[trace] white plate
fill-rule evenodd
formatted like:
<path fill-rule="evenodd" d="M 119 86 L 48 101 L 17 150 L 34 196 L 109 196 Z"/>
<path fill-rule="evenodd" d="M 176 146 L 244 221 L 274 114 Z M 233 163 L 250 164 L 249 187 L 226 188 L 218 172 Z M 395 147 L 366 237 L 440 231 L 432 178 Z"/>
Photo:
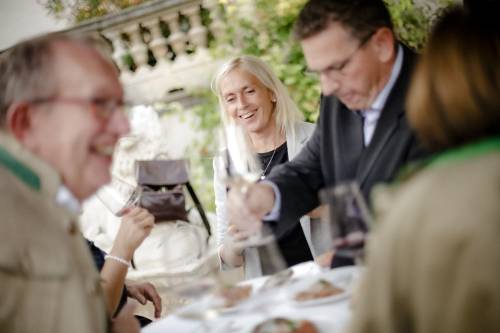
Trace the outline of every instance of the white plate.
<path fill-rule="evenodd" d="M 242 307 L 237 304 L 235 306 L 231 307 L 224 307 L 216 308 L 220 315 L 232 315 L 242 310 Z"/>
<path fill-rule="evenodd" d="M 232 306 L 230 307 L 225 307 L 224 305 L 225 301 L 223 297 L 215 295 L 213 297 L 218 304 L 220 305 L 216 307 L 216 310 L 221 314 L 232 314 L 245 309 L 245 305 L 249 302 L 251 302 L 253 297 L 256 293 L 256 289 L 254 285 L 248 281 L 244 281 L 244 282 L 237 284 L 237 286 L 242 286 L 251 285 L 252 288 L 249 297 L 242 300 L 241 300 Z"/>
<path fill-rule="evenodd" d="M 345 291 L 338 294 L 333 295 L 314 299 L 302 301 L 300 301 L 293 299 L 291 300 L 291 304 L 295 306 L 317 306 L 332 302 L 335 302 L 343 300 L 349 297 L 351 292 Z"/>
<path fill-rule="evenodd" d="M 356 281 L 360 273 L 359 267 L 354 266 L 347 266 L 326 272 L 313 277 L 305 278 L 298 282 L 291 288 L 288 291 L 290 303 L 295 306 L 315 306 L 325 304 L 327 303 L 340 301 L 350 297 L 353 285 Z M 299 301 L 295 300 L 295 296 L 300 292 L 308 290 L 312 285 L 322 279 L 325 280 L 344 290 L 343 292 L 330 296 L 304 301 Z"/>
<path fill-rule="evenodd" d="M 316 327 L 319 333 L 325 333 L 338 332 L 338 329 L 335 324 L 330 321 L 323 318 L 303 318 L 295 316 L 274 316 L 271 318 L 285 318 L 293 320 L 300 320 L 302 319 L 311 321 Z M 255 320 L 248 326 L 249 330 L 239 330 L 247 333 L 252 333 L 256 326 L 266 320 L 262 319 L 260 320 Z"/>

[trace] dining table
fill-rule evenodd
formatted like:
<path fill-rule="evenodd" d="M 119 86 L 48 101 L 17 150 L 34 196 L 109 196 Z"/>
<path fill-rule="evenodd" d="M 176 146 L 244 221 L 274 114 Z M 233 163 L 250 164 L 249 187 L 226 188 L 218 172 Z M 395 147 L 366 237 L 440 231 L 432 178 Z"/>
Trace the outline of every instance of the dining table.
<path fill-rule="evenodd" d="M 358 266 L 349 266 L 332 269 L 326 269 L 319 266 L 313 260 L 293 266 L 288 271 L 290 278 L 281 284 L 270 280 L 272 276 L 266 276 L 240 282 L 239 286 L 251 286 L 251 295 L 245 301 L 230 307 L 214 307 L 216 296 L 210 295 L 200 298 L 143 328 L 141 332 L 145 333 L 220 332 L 235 332 L 250 333 L 257 332 L 256 328 L 260 323 L 277 318 L 284 318 L 296 323 L 302 320 L 311 322 L 319 333 L 335 333 L 345 331 L 351 316 L 351 297 L 359 280 L 362 268 Z M 310 300 L 297 300 L 297 295 L 302 291 L 307 291 L 320 281 L 327 281 L 340 288 L 341 292 L 330 296 L 320 297 Z M 201 313 L 203 316 L 192 316 L 193 313 Z"/>

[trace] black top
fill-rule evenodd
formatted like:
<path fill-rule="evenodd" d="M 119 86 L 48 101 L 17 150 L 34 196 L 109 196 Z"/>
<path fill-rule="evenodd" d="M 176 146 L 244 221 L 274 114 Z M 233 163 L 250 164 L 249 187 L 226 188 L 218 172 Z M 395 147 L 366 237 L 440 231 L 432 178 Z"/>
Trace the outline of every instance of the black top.
<path fill-rule="evenodd" d="M 105 257 L 106 253 L 96 246 L 95 245 L 92 241 L 86 240 L 89 248 L 92 254 L 93 259 L 96 266 L 99 272 L 101 271 L 104 265 L 105 261 Z M 114 316 L 116 316 L 123 307 L 127 301 L 127 294 L 124 286 L 122 290 L 120 301 Z"/>
<path fill-rule="evenodd" d="M 313 259 L 300 223 L 296 223 L 294 227 L 289 230 L 278 239 L 278 246 L 288 266 L 289 267 L 299 263 L 308 261 Z M 286 142 L 273 151 L 258 154 L 258 157 L 261 163 L 264 176 L 266 176 L 274 166 L 284 163 L 288 161 L 288 152 Z"/>

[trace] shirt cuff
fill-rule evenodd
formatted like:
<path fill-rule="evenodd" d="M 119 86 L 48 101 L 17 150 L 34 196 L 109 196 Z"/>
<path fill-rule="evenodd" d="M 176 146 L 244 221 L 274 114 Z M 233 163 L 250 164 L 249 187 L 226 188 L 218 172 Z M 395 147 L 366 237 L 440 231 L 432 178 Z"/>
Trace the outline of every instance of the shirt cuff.
<path fill-rule="evenodd" d="M 265 221 L 274 221 L 279 219 L 280 218 L 281 196 L 279 189 L 276 184 L 272 182 L 267 180 L 264 180 L 259 183 L 270 185 L 274 191 L 275 197 L 274 205 L 271 211 L 263 217 L 264 222 Z"/>

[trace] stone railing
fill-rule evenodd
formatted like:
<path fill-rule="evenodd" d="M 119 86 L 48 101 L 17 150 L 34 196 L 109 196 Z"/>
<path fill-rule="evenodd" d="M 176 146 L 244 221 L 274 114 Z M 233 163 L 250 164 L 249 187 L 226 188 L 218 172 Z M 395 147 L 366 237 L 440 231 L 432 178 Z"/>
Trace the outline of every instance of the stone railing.
<path fill-rule="evenodd" d="M 206 87 L 216 64 L 210 56 L 207 48 L 209 39 L 218 39 L 224 32 L 224 24 L 222 19 L 223 9 L 217 0 L 157 0 L 124 10 L 117 13 L 83 23 L 73 28 L 68 32 L 89 33 L 102 36 L 111 43 L 113 59 L 121 71 L 121 75 L 128 97 L 134 101 L 147 103 L 155 100 L 168 99 L 168 92 L 189 87 Z"/>

